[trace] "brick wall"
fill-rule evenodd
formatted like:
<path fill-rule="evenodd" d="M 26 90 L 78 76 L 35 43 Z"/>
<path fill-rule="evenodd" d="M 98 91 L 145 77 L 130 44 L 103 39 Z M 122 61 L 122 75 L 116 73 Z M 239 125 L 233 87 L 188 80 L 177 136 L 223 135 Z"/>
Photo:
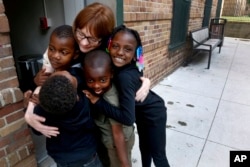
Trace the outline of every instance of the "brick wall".
<path fill-rule="evenodd" d="M 11 48 L 9 33 L 10 31 L 7 17 L 4 13 L 4 6 L 2 0 L 0 0 L 0 167 L 10 167 L 14 166 L 19 167 L 35 167 L 36 165 L 34 154 L 34 150 L 33 145 L 29 131 L 23 117 L 24 116 L 22 98 L 23 100 L 23 95 L 21 91 L 18 87 L 18 81 Z"/>
<path fill-rule="evenodd" d="M 222 11 L 223 16 L 244 16 L 246 10 L 247 0 L 225 0 L 224 2 L 223 9 L 223 13 Z"/>
<path fill-rule="evenodd" d="M 129 27 L 136 29 L 140 34 L 142 41 L 144 51 L 145 61 L 145 70 L 144 74 L 151 79 L 153 85 L 155 84 L 165 76 L 176 68 L 179 64 L 174 65 L 173 58 L 169 56 L 168 47 L 170 37 L 170 33 L 172 13 L 172 0 L 164 0 L 146 1 L 128 0 L 124 0 L 124 23 Z"/>
<path fill-rule="evenodd" d="M 242 38 L 246 39 L 250 39 L 250 35 L 249 31 L 250 23 L 248 22 L 230 22 L 230 21 L 226 23 L 225 28 L 225 33 L 224 31 L 225 36 L 229 37 Z"/>
<path fill-rule="evenodd" d="M 187 35 L 187 43 L 182 47 L 174 51 L 169 51 L 168 46 L 170 42 L 170 36 L 172 13 L 172 0 L 156 0 L 152 1 L 136 0 L 124 0 L 124 24 L 139 31 L 141 37 L 143 42 L 144 53 L 145 59 L 145 76 L 150 77 L 153 86 L 160 81 L 164 77 L 172 72 L 184 63 L 187 58 L 191 55 L 190 51 L 191 47 L 189 38 Z M 200 28 L 202 26 L 202 22 L 204 13 L 205 0 L 192 0 L 191 3 L 190 14 L 190 18 L 188 27 L 188 31 Z M 213 0 L 213 6 L 211 12 L 211 17 L 215 17 L 216 9 L 218 0 Z"/>

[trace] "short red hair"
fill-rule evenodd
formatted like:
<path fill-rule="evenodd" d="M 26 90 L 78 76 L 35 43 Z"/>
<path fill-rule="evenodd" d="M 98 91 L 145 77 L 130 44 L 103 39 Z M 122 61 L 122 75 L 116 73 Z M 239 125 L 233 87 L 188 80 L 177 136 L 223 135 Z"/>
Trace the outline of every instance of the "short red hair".
<path fill-rule="evenodd" d="M 78 13 L 74 21 L 73 26 L 73 31 L 75 32 L 77 28 L 80 29 L 84 28 L 88 29 L 91 34 L 92 35 L 97 38 L 101 38 L 102 39 L 108 37 L 112 32 L 115 26 L 115 19 L 113 11 L 107 6 L 103 4 L 96 2 L 87 6 Z"/>

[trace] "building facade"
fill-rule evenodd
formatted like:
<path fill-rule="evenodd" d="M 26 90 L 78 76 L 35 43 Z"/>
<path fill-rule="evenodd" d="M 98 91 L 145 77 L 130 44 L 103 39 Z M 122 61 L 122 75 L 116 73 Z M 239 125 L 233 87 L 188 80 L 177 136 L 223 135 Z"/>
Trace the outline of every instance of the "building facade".
<path fill-rule="evenodd" d="M 179 10 L 173 7 L 175 6 L 184 4 L 174 4 L 175 0 L 126 0 L 117 2 L 118 5 L 122 5 L 123 24 L 139 31 L 142 39 L 145 58 L 145 70 L 144 74 L 151 79 L 152 85 L 156 84 L 164 77 L 172 72 L 184 63 L 190 55 L 190 48 L 189 31 L 202 27 L 204 18 L 207 1 L 211 1 L 209 18 L 215 17 L 216 13 L 218 0 L 194 0 L 190 1 L 184 0 L 178 0 L 178 2 L 188 2 L 189 4 L 184 8 L 188 14 L 184 14 L 185 18 L 184 22 L 178 22 L 177 18 L 182 16 L 178 14 Z M 23 93 L 19 87 L 19 83 L 16 63 L 13 54 L 13 50 L 12 43 L 16 42 L 11 40 L 10 35 L 14 31 L 10 28 L 9 19 L 6 14 L 4 0 L 0 0 L 0 166 L 13 167 L 11 166 L 29 167 L 33 167 L 37 166 L 35 155 L 35 148 L 28 127 L 23 118 L 24 114 L 23 101 Z M 177 33 L 172 29 L 173 23 L 179 31 L 183 31 L 182 24 L 184 28 L 184 34 Z M 175 39 L 182 39 L 180 43 L 174 47 L 170 47 L 171 44 L 176 44 Z M 177 34 L 174 36 L 174 32 Z"/>

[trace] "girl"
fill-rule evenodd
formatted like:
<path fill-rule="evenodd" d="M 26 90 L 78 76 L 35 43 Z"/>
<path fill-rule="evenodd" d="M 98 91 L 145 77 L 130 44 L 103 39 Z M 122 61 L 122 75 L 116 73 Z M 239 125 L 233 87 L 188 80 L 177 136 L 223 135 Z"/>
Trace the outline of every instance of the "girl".
<path fill-rule="evenodd" d="M 120 122 L 127 125 L 132 124 L 136 119 L 136 123 L 139 137 L 139 145 L 141 153 L 143 167 L 150 167 L 152 158 L 156 167 L 169 167 L 165 149 L 166 145 L 166 119 L 167 121 L 166 108 L 163 99 L 152 91 L 149 92 L 146 98 L 143 102 L 136 102 L 134 99 L 137 90 L 140 88 L 141 84 L 140 77 L 143 76 L 142 70 L 143 68 L 143 60 L 141 39 L 137 31 L 128 28 L 123 25 L 114 29 L 109 41 L 108 48 L 111 57 L 115 68 L 114 82 L 119 93 L 120 110 L 107 104 L 104 99 L 100 98 L 101 99 L 90 102 L 95 103 L 94 107 Z"/>

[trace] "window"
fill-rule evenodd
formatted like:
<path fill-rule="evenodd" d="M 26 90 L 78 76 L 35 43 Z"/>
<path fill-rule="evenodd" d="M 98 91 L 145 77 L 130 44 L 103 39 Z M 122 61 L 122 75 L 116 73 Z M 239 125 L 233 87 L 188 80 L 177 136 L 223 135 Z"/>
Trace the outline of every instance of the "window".
<path fill-rule="evenodd" d="M 209 25 L 210 19 L 210 15 L 212 7 L 212 2 L 214 1 L 210 0 L 206 0 L 205 4 L 204 15 L 202 26 L 203 27 L 208 27 Z"/>
<path fill-rule="evenodd" d="M 173 0 L 173 15 L 172 22 L 171 33 L 169 49 L 171 50 L 179 47 L 185 43 L 187 34 L 187 29 L 189 17 L 189 13 L 190 9 L 191 0 Z"/>

